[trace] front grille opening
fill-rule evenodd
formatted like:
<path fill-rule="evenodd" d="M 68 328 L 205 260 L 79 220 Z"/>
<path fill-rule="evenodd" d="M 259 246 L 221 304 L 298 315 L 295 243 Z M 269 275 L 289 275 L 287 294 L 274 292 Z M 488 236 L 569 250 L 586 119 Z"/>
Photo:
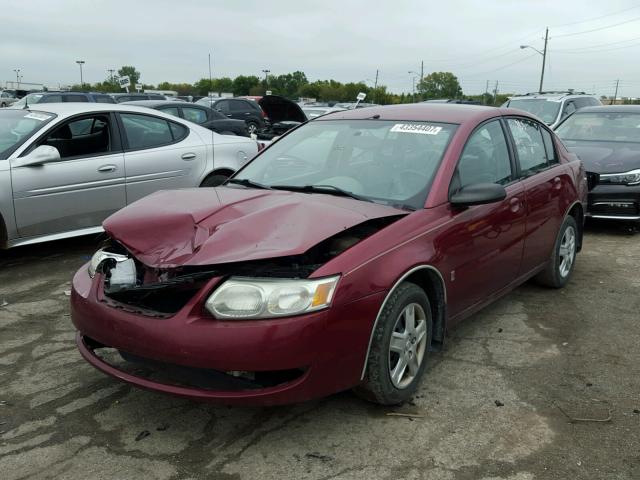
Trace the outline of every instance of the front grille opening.
<path fill-rule="evenodd" d="M 98 344 L 90 339 L 85 338 L 85 342 L 97 357 L 118 370 L 136 377 L 166 385 L 215 391 L 235 391 L 256 390 L 279 386 L 293 381 L 301 377 L 305 373 L 305 369 L 296 369 L 269 371 L 242 372 L 238 371 L 228 372 L 183 366 L 149 359 Z"/>
<path fill-rule="evenodd" d="M 632 201 L 625 201 L 621 200 L 619 201 L 614 201 L 598 202 L 594 203 L 589 206 L 589 212 L 593 215 L 627 216 L 635 216 L 640 215 L 640 204 Z"/>

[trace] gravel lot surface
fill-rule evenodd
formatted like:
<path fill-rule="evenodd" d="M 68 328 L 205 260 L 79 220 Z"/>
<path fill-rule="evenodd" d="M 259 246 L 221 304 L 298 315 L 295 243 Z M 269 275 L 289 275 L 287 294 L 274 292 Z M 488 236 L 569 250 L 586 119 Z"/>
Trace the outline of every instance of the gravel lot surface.
<path fill-rule="evenodd" d="M 231 408 L 195 403 L 129 387 L 98 372 L 83 361 L 76 349 L 68 305 L 71 275 L 97 247 L 92 237 L 14 249 L 0 254 L 0 478 L 7 479 L 377 479 L 482 480 L 583 479 L 629 480 L 640 479 L 640 237 L 611 225 L 590 225 L 571 283 L 561 292 L 526 284 L 450 332 L 445 351 L 433 355 L 421 388 L 411 403 L 394 409 L 377 407 L 361 401 L 348 392 L 297 406 L 270 408 Z M 389 412 L 406 412 L 416 417 L 388 416 Z"/>

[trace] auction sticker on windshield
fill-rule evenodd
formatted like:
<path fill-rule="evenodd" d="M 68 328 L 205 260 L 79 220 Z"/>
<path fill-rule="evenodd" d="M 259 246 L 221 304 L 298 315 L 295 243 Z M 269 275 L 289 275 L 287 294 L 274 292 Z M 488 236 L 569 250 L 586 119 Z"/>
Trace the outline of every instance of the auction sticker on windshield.
<path fill-rule="evenodd" d="M 419 124 L 395 124 L 390 131 L 393 132 L 408 133 L 412 133 L 430 135 L 436 135 L 443 129 L 439 126 Z"/>

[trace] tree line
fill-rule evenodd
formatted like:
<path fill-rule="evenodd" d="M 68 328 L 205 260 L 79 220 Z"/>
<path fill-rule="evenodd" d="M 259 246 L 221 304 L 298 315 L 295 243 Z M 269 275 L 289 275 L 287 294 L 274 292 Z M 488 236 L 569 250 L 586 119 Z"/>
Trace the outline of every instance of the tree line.
<path fill-rule="evenodd" d="M 357 94 L 361 92 L 365 93 L 367 102 L 382 104 L 391 104 L 412 103 L 425 100 L 446 98 L 476 100 L 486 104 L 500 104 L 507 100 L 507 94 L 499 94 L 496 99 L 490 94 L 468 96 L 464 94 L 456 76 L 450 72 L 433 72 L 427 75 L 417 84 L 415 93 L 390 93 L 385 85 L 372 86 L 362 82 L 351 82 L 345 83 L 334 80 L 317 80 L 310 82 L 303 71 L 296 71 L 291 73 L 287 73 L 260 78 L 254 75 L 241 75 L 234 77 L 202 78 L 193 83 L 182 83 L 162 82 L 156 85 L 141 83 L 144 90 L 168 90 L 175 91 L 182 96 L 206 96 L 210 93 L 230 93 L 236 96 L 257 96 L 264 95 L 266 91 L 295 100 L 302 98 L 313 98 L 319 101 L 329 101 L 344 102 L 355 101 Z M 140 82 L 141 74 L 134 66 L 123 66 L 117 71 L 118 75 L 94 84 L 74 85 L 71 89 L 75 91 L 88 90 L 109 93 L 123 92 L 117 83 L 117 77 L 129 76 L 132 88 Z"/>

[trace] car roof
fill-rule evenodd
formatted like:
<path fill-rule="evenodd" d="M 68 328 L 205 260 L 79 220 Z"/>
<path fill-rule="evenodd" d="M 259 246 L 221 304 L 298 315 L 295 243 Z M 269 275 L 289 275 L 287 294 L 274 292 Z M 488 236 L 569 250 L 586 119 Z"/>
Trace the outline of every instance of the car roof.
<path fill-rule="evenodd" d="M 573 97 L 584 97 L 584 96 L 597 98 L 594 94 L 590 94 L 583 92 L 557 91 L 550 92 L 534 92 L 521 95 L 515 95 L 508 99 L 510 100 L 519 99 L 517 100 L 526 99 L 543 99 L 560 101 L 566 98 Z"/>
<path fill-rule="evenodd" d="M 640 105 L 604 105 L 600 106 L 594 106 L 584 107 L 578 110 L 576 113 L 629 113 L 640 113 Z"/>
<path fill-rule="evenodd" d="M 150 107 L 152 108 L 158 106 L 166 105 L 170 105 L 175 106 L 177 103 L 180 104 L 184 102 L 177 102 L 170 100 L 159 100 L 153 99 L 151 100 L 139 100 L 123 102 L 122 101 L 121 105 L 133 105 Z"/>
<path fill-rule="evenodd" d="M 46 112 L 55 114 L 61 117 L 65 117 L 85 113 L 116 111 L 126 111 L 150 114 L 148 107 L 143 107 L 135 105 L 112 103 L 98 103 L 76 102 L 61 103 L 38 103 L 29 106 L 28 110 Z"/>
<path fill-rule="evenodd" d="M 322 121 L 340 119 L 370 119 L 376 115 L 382 120 L 413 121 L 428 121 L 459 124 L 470 122 L 477 122 L 501 115 L 511 114 L 536 118 L 528 113 L 514 109 L 477 105 L 445 103 L 418 103 L 383 106 L 379 106 L 341 111 L 328 114 L 317 121 Z"/>

